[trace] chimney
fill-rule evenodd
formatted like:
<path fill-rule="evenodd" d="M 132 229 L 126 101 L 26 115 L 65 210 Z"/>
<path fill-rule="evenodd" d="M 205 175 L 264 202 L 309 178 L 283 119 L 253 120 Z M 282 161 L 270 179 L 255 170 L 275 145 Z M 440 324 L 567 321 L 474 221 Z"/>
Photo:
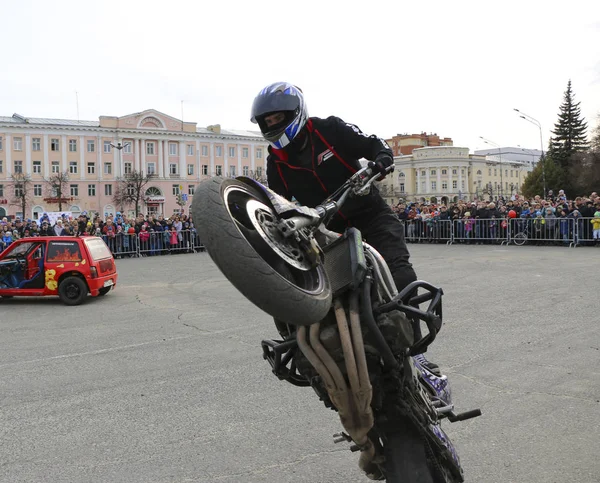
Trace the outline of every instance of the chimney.
<path fill-rule="evenodd" d="M 219 134 L 221 133 L 221 128 L 220 124 L 214 124 L 216 125 L 211 125 L 207 127 L 208 130 L 214 133 Z"/>

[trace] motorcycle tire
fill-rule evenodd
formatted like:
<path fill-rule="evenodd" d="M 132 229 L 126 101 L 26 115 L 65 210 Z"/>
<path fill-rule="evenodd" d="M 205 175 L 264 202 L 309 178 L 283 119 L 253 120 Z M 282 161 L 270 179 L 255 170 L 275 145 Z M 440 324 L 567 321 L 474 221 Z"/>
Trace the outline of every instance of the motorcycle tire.
<path fill-rule="evenodd" d="M 385 463 L 386 479 L 387 483 L 439 483 L 432 474 L 427 457 L 427 450 L 422 437 L 410 421 L 395 421 L 394 432 L 386 433 L 385 456 L 386 461 Z"/>
<path fill-rule="evenodd" d="M 195 226 L 209 255 L 228 280 L 251 302 L 273 317 L 293 325 L 309 325 L 322 319 L 329 311 L 332 300 L 331 288 L 324 267 L 320 262 L 316 267 L 310 266 L 300 248 L 293 245 L 296 241 L 279 237 L 271 222 L 277 219 L 271 207 L 264 203 L 264 195 L 242 181 L 215 177 L 200 183 L 196 188 L 191 208 Z"/>

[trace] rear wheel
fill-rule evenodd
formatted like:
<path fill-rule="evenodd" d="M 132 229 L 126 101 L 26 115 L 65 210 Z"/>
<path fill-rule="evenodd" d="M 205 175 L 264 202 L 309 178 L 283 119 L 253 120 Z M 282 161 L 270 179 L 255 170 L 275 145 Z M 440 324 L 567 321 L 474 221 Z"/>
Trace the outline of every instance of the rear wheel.
<path fill-rule="evenodd" d="M 197 186 L 191 208 L 194 220 L 209 254 L 218 267 L 234 286 L 253 303 L 273 317 L 294 325 L 307 325 L 322 319 L 329 311 L 332 296 L 329 282 L 322 264 L 313 267 L 310 260 L 294 239 L 283 237 L 276 227 L 277 218 L 273 210 L 264 200 L 264 195 L 245 183 L 233 179 L 212 178 Z"/>
<path fill-rule="evenodd" d="M 61 301 L 67 305 L 78 305 L 82 303 L 88 294 L 88 288 L 86 282 L 77 276 L 69 276 L 62 280 L 58 288 L 58 291 Z"/>
<path fill-rule="evenodd" d="M 417 483 L 438 483 L 433 477 L 428 463 L 427 452 L 423 439 L 412 423 L 408 421 L 395 422 L 395 432 L 386 434 L 385 454 L 386 460 L 385 466 L 386 472 L 386 481 L 389 483 L 402 483 L 406 482 Z"/>

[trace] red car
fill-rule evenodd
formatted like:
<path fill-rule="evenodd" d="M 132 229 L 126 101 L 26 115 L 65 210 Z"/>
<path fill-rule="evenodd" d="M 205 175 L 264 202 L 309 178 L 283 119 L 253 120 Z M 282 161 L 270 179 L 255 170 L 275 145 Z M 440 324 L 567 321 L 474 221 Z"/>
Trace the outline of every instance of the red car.
<path fill-rule="evenodd" d="M 62 302 L 68 305 L 77 305 L 82 303 L 89 293 L 93 296 L 103 296 L 116 286 L 117 274 L 113 256 L 104 241 L 98 237 L 61 237 L 41 237 L 23 238 L 14 242 L 0 254 L 0 297 L 25 296 L 59 296 Z"/>

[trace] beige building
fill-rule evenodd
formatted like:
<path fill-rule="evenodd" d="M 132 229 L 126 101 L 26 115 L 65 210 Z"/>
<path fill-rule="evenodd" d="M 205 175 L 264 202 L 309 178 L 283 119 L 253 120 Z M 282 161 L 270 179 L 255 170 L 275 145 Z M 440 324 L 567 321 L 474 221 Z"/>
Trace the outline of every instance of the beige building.
<path fill-rule="evenodd" d="M 158 111 L 151 109 L 119 117 L 102 115 L 97 121 L 88 121 L 30 118 L 16 114 L 10 117 L 0 115 L 0 216 L 15 215 L 36 219 L 46 212 L 59 210 L 56 195 L 49 191 L 48 178 L 64 173 L 68 176 L 67 191 L 61 210 L 77 214 L 82 211 L 95 212 L 107 216 L 121 210 L 130 215 L 135 212 L 133 206 L 120 206 L 113 199 L 119 182 L 134 172 L 152 176 L 145 188 L 141 209 L 142 213 L 170 215 L 181 210 L 189 210 L 195 187 L 201 180 L 214 176 L 250 176 L 259 179 L 264 177 L 268 145 L 259 132 L 224 130 L 219 125 L 200 127 L 193 122 L 185 122 Z M 15 174 L 28 177 L 26 213 L 21 213 L 20 204 L 15 202 L 19 188 L 13 181 Z"/>
<path fill-rule="evenodd" d="M 498 156 L 469 155 L 469 148 L 442 146 L 415 149 L 412 154 L 395 157 L 395 172 L 379 185 L 382 194 L 391 205 L 397 204 L 400 200 L 439 203 L 448 203 L 459 200 L 496 199 L 500 196 L 507 198 L 520 193 L 521 186 L 526 176 L 532 167 L 526 164 L 502 159 Z"/>

